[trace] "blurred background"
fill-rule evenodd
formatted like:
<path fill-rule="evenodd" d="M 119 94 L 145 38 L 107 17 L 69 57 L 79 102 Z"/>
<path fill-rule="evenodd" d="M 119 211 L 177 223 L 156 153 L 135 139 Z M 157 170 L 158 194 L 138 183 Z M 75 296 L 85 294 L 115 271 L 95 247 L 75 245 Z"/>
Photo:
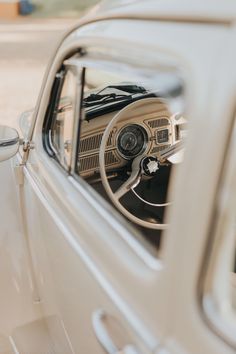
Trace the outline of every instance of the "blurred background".
<path fill-rule="evenodd" d="M 81 16 L 91 7 L 100 1 L 97 0 L 0 0 L 0 123 L 12 126 L 18 127 L 18 117 L 23 111 L 31 109 L 35 106 L 42 82 L 46 67 L 58 44 L 63 34 L 76 24 Z"/>
<path fill-rule="evenodd" d="M 33 0 L 31 1 L 21 1 L 22 4 L 28 2 L 29 6 L 29 13 L 32 8 L 32 16 L 35 17 L 77 17 L 82 15 L 87 8 L 97 3 L 99 0 Z M 27 7 L 26 3 L 25 9 Z"/>

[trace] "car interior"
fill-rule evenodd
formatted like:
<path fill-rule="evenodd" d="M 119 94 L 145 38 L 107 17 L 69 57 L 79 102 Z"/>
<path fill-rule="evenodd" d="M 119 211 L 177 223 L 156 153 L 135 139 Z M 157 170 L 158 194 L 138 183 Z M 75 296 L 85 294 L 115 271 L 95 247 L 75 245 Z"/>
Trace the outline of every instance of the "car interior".
<path fill-rule="evenodd" d="M 144 77 L 134 77 L 111 71 L 90 68 L 83 68 L 83 90 L 80 108 L 79 133 L 77 148 L 78 157 L 75 172 L 83 179 L 106 200 L 118 209 L 128 222 L 136 226 L 150 243 L 158 248 L 160 243 L 161 232 L 169 226 L 165 222 L 165 212 L 167 207 L 171 205 L 173 201 L 168 199 L 168 188 L 172 170 L 174 165 L 178 165 L 183 159 L 183 146 L 186 135 L 187 123 L 181 112 L 174 109 L 168 102 L 176 100 L 182 95 L 182 89 L 179 82 L 169 85 L 168 89 L 163 90 L 162 78 Z M 73 97 L 73 74 L 66 69 L 57 100 L 56 116 L 51 139 L 55 158 L 59 158 L 57 151 L 60 151 L 60 162 L 66 165 L 70 151 L 72 131 L 73 131 L 72 118 L 75 102 L 79 99 Z"/>
<path fill-rule="evenodd" d="M 111 80 L 111 74 L 109 74 L 109 82 L 95 87 L 91 73 L 85 74 L 84 91 L 82 106 L 82 118 L 80 128 L 80 137 L 79 142 L 77 172 L 82 177 L 101 195 L 109 202 L 114 204 L 128 220 L 136 225 L 154 245 L 158 246 L 161 232 L 165 227 L 164 219 L 165 209 L 172 203 L 168 199 L 168 187 L 173 164 L 177 164 L 182 161 L 183 153 L 183 141 L 186 134 L 186 121 L 180 113 L 172 113 L 168 107 L 168 100 L 162 97 L 159 92 L 142 83 L 135 81 L 119 81 Z M 106 75 L 100 75 L 103 82 Z"/>

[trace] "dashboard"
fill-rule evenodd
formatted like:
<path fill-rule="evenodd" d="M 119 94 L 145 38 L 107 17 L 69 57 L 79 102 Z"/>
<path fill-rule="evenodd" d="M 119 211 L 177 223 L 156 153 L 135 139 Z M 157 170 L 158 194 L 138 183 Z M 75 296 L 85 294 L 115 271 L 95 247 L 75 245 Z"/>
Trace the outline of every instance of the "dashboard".
<path fill-rule="evenodd" d="M 110 134 L 106 145 L 105 158 L 106 171 L 117 170 L 124 166 L 135 157 L 143 153 L 156 156 L 163 150 L 178 142 L 181 138 L 181 127 L 185 122 L 184 118 L 178 115 L 171 115 L 164 100 L 156 98 L 150 103 L 148 102 L 142 105 L 141 109 L 131 111 L 128 116 L 125 116 L 113 129 Z M 100 116 L 88 121 L 86 119 L 82 121 L 80 130 L 81 132 L 80 137 L 79 152 L 78 167 L 80 175 L 86 178 L 90 177 L 99 173 L 99 149 L 102 139 L 103 134 L 107 125 L 117 112 L 114 112 Z"/>

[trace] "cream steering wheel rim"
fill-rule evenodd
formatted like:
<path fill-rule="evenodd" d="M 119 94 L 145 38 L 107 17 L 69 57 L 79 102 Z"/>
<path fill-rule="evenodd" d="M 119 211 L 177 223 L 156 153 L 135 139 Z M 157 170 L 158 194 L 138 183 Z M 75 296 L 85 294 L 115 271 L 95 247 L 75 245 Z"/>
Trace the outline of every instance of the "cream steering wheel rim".
<path fill-rule="evenodd" d="M 150 103 L 155 100 L 156 103 L 156 98 L 146 98 L 132 103 L 124 108 L 115 115 L 109 123 L 104 131 L 100 147 L 99 156 L 99 161 L 101 180 L 104 188 L 108 196 L 112 202 L 123 215 L 128 219 L 138 225 L 151 229 L 160 230 L 164 230 L 168 228 L 168 224 L 157 224 L 145 221 L 135 216 L 124 207 L 122 205 L 119 200 L 120 198 L 116 197 L 110 186 L 106 173 L 105 164 L 105 158 L 106 144 L 110 134 L 115 125 L 122 117 L 122 116 L 136 107 L 143 103 L 143 101 L 147 102 L 148 99 Z"/>

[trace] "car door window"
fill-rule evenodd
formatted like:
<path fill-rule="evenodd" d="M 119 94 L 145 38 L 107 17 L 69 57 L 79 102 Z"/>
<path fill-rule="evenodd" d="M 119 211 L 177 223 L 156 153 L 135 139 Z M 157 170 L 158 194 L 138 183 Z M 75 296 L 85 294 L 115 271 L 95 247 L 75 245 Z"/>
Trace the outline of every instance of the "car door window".
<path fill-rule="evenodd" d="M 183 91 L 182 82 L 176 74 L 170 73 L 163 73 L 142 69 L 119 69 L 116 65 L 107 67 L 103 62 L 94 66 L 90 63 L 88 67 L 81 62 L 79 58 L 73 57 L 66 61 L 67 65 L 57 96 L 53 111 L 53 117 L 49 126 L 49 144 L 53 153 L 53 157 L 80 182 L 82 177 L 96 198 L 102 197 L 101 203 L 105 206 L 104 199 L 112 214 L 118 216 L 115 210 L 119 211 L 122 217 L 121 222 L 126 224 L 127 229 L 131 227 L 131 232 L 152 254 L 157 255 L 161 239 L 162 233 L 168 226 L 166 214 L 173 201 L 169 195 L 169 183 L 174 170 L 180 165 L 183 159 L 184 143 L 187 130 L 187 121 L 182 112 L 183 108 Z M 77 83 L 82 79 L 81 87 L 77 88 Z"/>
<path fill-rule="evenodd" d="M 171 80 L 163 75 L 147 75 L 119 70 L 105 70 L 89 66 L 85 68 L 82 107 L 78 143 L 78 151 L 75 172 L 81 177 L 113 207 L 115 206 L 127 220 L 131 224 L 144 236 L 145 241 L 157 250 L 159 246 L 162 232 L 168 225 L 165 220 L 165 212 L 173 201 L 168 199 L 168 190 L 171 172 L 175 166 L 179 165 L 183 158 L 183 142 L 186 135 L 186 119 L 180 111 L 177 101 L 182 92 L 179 81 Z M 169 100 L 176 103 L 175 109 L 168 104 Z M 115 196 L 120 192 L 119 198 Z M 154 224 L 157 229 L 152 229 Z"/>

